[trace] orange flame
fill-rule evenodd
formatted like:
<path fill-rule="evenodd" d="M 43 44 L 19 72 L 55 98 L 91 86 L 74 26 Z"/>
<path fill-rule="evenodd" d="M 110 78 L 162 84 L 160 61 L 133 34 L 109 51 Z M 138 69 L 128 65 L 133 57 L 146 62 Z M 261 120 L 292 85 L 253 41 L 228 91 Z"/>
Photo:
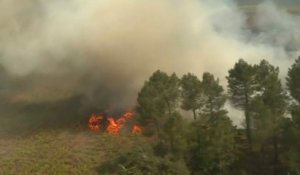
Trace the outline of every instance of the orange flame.
<path fill-rule="evenodd" d="M 121 126 L 117 124 L 117 123 L 114 118 L 110 117 L 109 119 L 108 117 L 109 124 L 106 130 L 108 133 L 112 134 L 116 134 L 120 132 Z"/>
<path fill-rule="evenodd" d="M 107 130 L 108 133 L 115 134 L 120 133 L 120 131 L 124 125 L 128 120 L 133 118 L 133 114 L 132 112 L 129 112 L 125 113 L 122 117 L 117 120 L 116 120 L 113 118 L 112 117 L 108 118 L 109 124 L 106 130 Z"/>
<path fill-rule="evenodd" d="M 134 125 L 131 132 L 133 134 L 137 134 L 142 133 L 143 129 L 142 127 L 138 125 Z"/>
<path fill-rule="evenodd" d="M 112 134 L 116 134 L 120 133 L 121 130 L 127 121 L 133 118 L 134 114 L 132 112 L 128 112 L 124 114 L 120 117 L 120 118 L 116 120 L 112 117 L 110 117 L 107 119 L 108 123 L 108 125 L 106 129 L 106 132 Z M 104 117 L 100 115 L 98 116 L 94 114 L 92 114 L 89 120 L 89 128 L 94 131 L 98 131 L 100 130 L 102 125 L 101 123 L 104 118 Z M 131 131 L 132 134 L 142 133 L 143 129 L 142 127 L 138 125 L 134 125 Z"/>
<path fill-rule="evenodd" d="M 101 123 L 103 119 L 103 116 L 100 115 L 98 116 L 94 114 L 92 114 L 89 120 L 89 128 L 93 131 L 100 131 L 101 127 Z"/>

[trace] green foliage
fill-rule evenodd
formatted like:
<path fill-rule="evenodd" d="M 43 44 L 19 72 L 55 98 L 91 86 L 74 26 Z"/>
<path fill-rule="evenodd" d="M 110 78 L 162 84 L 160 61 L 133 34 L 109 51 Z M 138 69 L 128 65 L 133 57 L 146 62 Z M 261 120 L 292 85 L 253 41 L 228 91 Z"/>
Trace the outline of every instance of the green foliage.
<path fill-rule="evenodd" d="M 284 166 L 279 157 L 284 154 L 283 153 L 280 148 L 285 146 L 281 142 L 281 138 L 283 131 L 282 124 L 285 119 L 285 114 L 287 110 L 287 95 L 282 87 L 281 82 L 278 76 L 279 74 L 279 68 L 272 65 L 265 60 L 263 60 L 257 65 L 251 65 L 240 59 L 239 62 L 235 64 L 234 68 L 229 71 L 229 76 L 227 77 L 229 85 L 229 96 L 230 94 L 232 104 L 236 107 L 244 110 L 246 121 L 246 132 L 250 150 L 252 154 L 247 156 L 246 162 L 250 165 L 247 166 L 247 171 L 253 173 L 258 174 L 253 167 L 265 167 L 265 171 L 261 171 L 261 173 L 268 173 L 272 172 L 275 174 L 284 171 Z"/>
<path fill-rule="evenodd" d="M 193 74 L 189 73 L 183 76 L 181 80 L 182 96 L 182 109 L 187 110 L 192 110 L 194 116 L 194 120 L 196 120 L 197 112 L 200 116 L 209 115 L 213 115 L 219 112 L 224 113 L 228 113 L 224 110 L 221 110 L 226 100 L 226 96 L 223 93 L 224 91 L 221 85 L 219 85 L 219 80 L 215 78 L 212 74 L 206 72 L 203 73 L 202 82 Z"/>
<path fill-rule="evenodd" d="M 280 137 L 282 134 L 282 122 L 285 120 L 284 115 L 287 109 L 287 98 L 286 94 L 281 85 L 281 82 L 278 76 L 279 74 L 279 68 L 272 65 L 265 60 L 261 60 L 260 64 L 254 66 L 256 73 L 256 80 L 258 84 L 256 91 L 254 95 L 254 99 L 251 103 L 251 108 L 250 110 L 253 121 L 252 121 L 254 130 L 256 150 L 254 151 L 260 151 L 260 155 L 257 157 L 263 157 L 258 160 L 261 160 L 260 166 L 264 166 L 269 168 L 274 172 L 279 172 L 284 168 L 280 161 L 280 156 L 282 152 L 278 149 L 283 146 L 280 142 Z"/>
<path fill-rule="evenodd" d="M 253 94 L 255 91 L 257 87 L 257 83 L 255 79 L 255 70 L 253 66 L 248 64 L 248 63 L 241 59 L 234 65 L 234 68 L 229 70 L 229 76 L 226 77 L 228 81 L 229 94 L 231 103 L 236 107 L 244 110 L 245 115 L 246 127 L 246 131 L 247 139 L 249 147 L 249 151 L 253 150 L 252 149 L 252 138 L 251 127 L 252 129 L 251 122 L 250 111 L 249 109 Z"/>
<path fill-rule="evenodd" d="M 279 74 L 279 69 L 277 66 L 276 68 L 270 64 L 265 60 L 262 60 L 259 65 L 255 66 L 257 74 L 257 80 L 259 83 L 259 88 L 260 92 L 258 96 L 262 98 L 263 103 L 270 108 L 272 108 L 273 112 L 274 112 L 280 115 L 284 114 L 286 110 L 287 104 L 286 99 L 287 101 L 287 97 L 285 92 L 282 87 L 281 82 L 278 76 Z"/>
<path fill-rule="evenodd" d="M 299 151 L 300 143 L 300 139 L 299 141 L 300 133 L 300 127 L 292 120 L 288 118 L 283 121 L 281 125 L 282 125 L 282 131 L 281 135 L 280 142 L 282 146 L 285 151 L 281 157 L 282 161 L 286 162 L 286 165 L 290 174 L 299 174 L 300 172 L 300 166 L 299 168 L 300 162 L 300 149 Z"/>
<path fill-rule="evenodd" d="M 285 130 L 289 139 L 288 142 L 289 146 L 289 150 L 287 154 L 286 154 L 290 169 L 293 174 L 300 174 L 300 150 L 299 152 L 300 143 L 299 139 L 300 135 L 300 104 L 299 106 L 300 100 L 300 57 L 297 57 L 299 58 L 295 60 L 295 62 L 291 67 L 288 72 L 287 78 L 287 84 L 290 94 L 297 103 L 292 103 L 291 108 L 290 106 L 291 111 L 292 121 L 291 126 L 286 129 Z"/>
<path fill-rule="evenodd" d="M 202 81 L 203 95 L 205 103 L 204 103 L 203 107 L 200 112 L 201 117 L 202 116 L 206 116 L 207 115 L 211 117 L 215 117 L 219 115 L 224 115 L 228 112 L 222 109 L 226 100 L 226 97 L 224 93 L 223 87 L 220 85 L 219 84 L 219 80 L 214 78 L 214 75 L 211 74 L 207 72 L 206 71 L 203 75 Z"/>
<path fill-rule="evenodd" d="M 189 171 L 182 160 L 178 160 L 168 156 L 164 157 L 155 156 L 152 151 L 151 147 L 148 145 L 134 145 L 132 149 L 125 153 L 121 154 L 115 159 L 109 161 L 103 164 L 97 168 L 100 174 L 108 174 L 129 175 L 188 175 Z"/>
<path fill-rule="evenodd" d="M 256 88 L 255 74 L 255 70 L 253 66 L 248 64 L 247 62 L 242 59 L 240 59 L 234 66 L 234 68 L 229 70 L 229 75 L 226 77 L 228 81 L 228 84 L 230 99 L 233 105 L 244 110 L 247 110 L 250 101 L 251 96 L 254 92 Z"/>
<path fill-rule="evenodd" d="M 295 105 L 291 107 L 291 113 L 294 124 L 298 127 L 299 127 L 300 130 L 300 105 Z"/>
<path fill-rule="evenodd" d="M 179 80 L 175 74 L 169 76 L 165 73 L 158 70 L 151 76 L 149 80 L 145 82 L 144 86 L 138 94 L 138 98 L 137 100 L 138 104 L 136 109 L 139 115 L 139 119 L 142 124 L 150 126 L 147 129 L 155 128 L 158 135 L 161 130 L 164 124 L 165 124 L 169 117 L 171 117 L 176 110 L 179 102 L 180 91 L 179 88 Z"/>
<path fill-rule="evenodd" d="M 182 109 L 187 110 L 193 110 L 194 120 L 196 120 L 196 111 L 200 109 L 201 105 L 202 107 L 204 103 L 205 102 L 201 101 L 202 90 L 201 87 L 201 81 L 194 75 L 190 73 L 189 73 L 185 75 L 184 74 L 181 80 L 182 94 L 182 106 L 181 104 Z"/>
<path fill-rule="evenodd" d="M 168 153 L 173 153 L 177 152 L 176 154 L 180 155 L 180 151 L 183 144 L 184 146 L 184 141 L 182 141 L 183 127 L 183 121 L 181 116 L 178 111 L 178 107 L 180 98 L 180 81 L 174 73 L 170 76 L 165 73 L 160 71 L 156 71 L 144 85 L 138 95 L 138 100 L 137 110 L 139 117 L 140 122 L 144 125 L 145 130 L 145 134 L 150 133 L 154 133 L 159 143 L 154 147 L 163 148 L 162 151 L 155 152 L 160 155 L 158 156 L 163 156 Z"/>
<path fill-rule="evenodd" d="M 226 115 L 227 111 L 223 109 L 226 98 L 223 88 L 219 84 L 219 80 L 209 73 L 204 73 L 202 82 L 194 75 L 189 73 L 183 76 L 178 87 L 178 85 L 174 75 L 170 76 L 157 70 L 144 85 L 138 96 L 138 104 L 137 109 L 139 116 L 146 126 L 154 126 L 150 124 L 158 122 L 157 128 L 157 139 L 156 143 L 152 145 L 153 154 L 160 159 L 164 159 L 170 156 L 180 160 L 184 156 L 192 174 L 214 174 L 227 173 L 231 164 L 236 160 L 235 145 L 235 131 L 230 120 Z M 200 117 L 193 123 L 186 126 L 181 116 L 178 112 L 178 106 L 169 104 L 175 104 L 181 99 L 177 95 L 181 88 L 182 102 L 181 108 L 185 110 L 192 110 L 196 119 L 196 110 Z"/>
<path fill-rule="evenodd" d="M 188 147 L 186 157 L 187 163 L 193 174 L 230 174 L 230 166 L 237 158 L 235 144 L 235 139 L 236 133 L 234 127 L 233 127 L 229 118 L 225 116 L 219 116 L 213 120 L 207 117 L 202 117 L 198 120 L 192 123 L 189 131 L 187 135 Z"/>
<path fill-rule="evenodd" d="M 255 106 L 251 110 L 252 114 L 255 113 L 260 115 L 260 117 L 256 117 L 256 123 L 266 121 L 264 122 L 270 121 L 267 123 L 262 123 L 261 126 L 263 127 L 270 126 L 276 127 L 282 119 L 287 109 L 287 98 L 286 94 L 281 85 L 281 83 L 278 77 L 279 73 L 279 68 L 276 68 L 263 59 L 259 65 L 255 65 L 257 82 L 259 82 L 257 91 L 255 95 L 255 101 L 251 104 Z"/>
<path fill-rule="evenodd" d="M 300 103 L 300 57 L 297 58 L 299 59 L 296 59 L 294 64 L 291 67 L 288 72 L 287 78 L 287 85 L 289 90 L 292 97 Z"/>
<path fill-rule="evenodd" d="M 189 175 L 208 175 L 213 174 L 232 175 L 249 174 L 300 174 L 300 140 L 300 108 L 299 104 L 300 56 L 289 70 L 287 80 L 288 89 L 291 95 L 296 101 L 292 102 L 287 96 L 279 78 L 279 69 L 263 59 L 259 64 L 251 65 L 240 59 L 229 72 L 228 78 L 229 98 L 233 106 L 244 111 L 246 120 L 246 128 L 238 128 L 234 127 L 224 108 L 224 104 L 227 98 L 219 81 L 214 75 L 207 72 L 203 73 L 202 80 L 190 73 L 186 74 L 180 79 L 174 74 L 170 75 L 157 70 L 146 82 L 138 94 L 136 111 L 137 115 L 136 119 L 144 126 L 144 136 L 95 134 L 83 132 L 76 134 L 67 132 L 59 133 L 51 131 L 35 134 L 25 138 L 11 139 L 0 138 L 0 174 L 65 174 L 154 175 Z M 193 112 L 195 120 L 191 121 L 186 120 L 179 111 L 181 109 Z M 47 109 L 37 106 L 39 110 L 47 113 L 56 107 Z M 288 108 L 291 113 L 291 118 L 285 116 Z M 32 107 L 27 106 L 23 108 L 30 111 Z M 61 107 L 68 108 L 69 104 Z M 72 108 L 78 106 L 74 104 Z"/>

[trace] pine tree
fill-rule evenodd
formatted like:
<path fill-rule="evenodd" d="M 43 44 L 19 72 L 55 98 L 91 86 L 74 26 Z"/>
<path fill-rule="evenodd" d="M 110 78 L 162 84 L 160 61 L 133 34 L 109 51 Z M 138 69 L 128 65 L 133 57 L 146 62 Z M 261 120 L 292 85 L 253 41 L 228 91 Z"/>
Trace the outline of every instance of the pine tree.
<path fill-rule="evenodd" d="M 226 94 L 225 96 L 223 86 L 219 85 L 219 80 L 215 79 L 214 75 L 207 72 L 203 73 L 202 83 L 204 103 L 204 104 L 200 112 L 200 115 L 207 115 L 212 119 L 217 116 L 220 115 L 224 115 L 228 112 L 227 111 L 223 109 L 226 99 Z"/>
<path fill-rule="evenodd" d="M 298 57 L 295 61 L 293 65 L 291 67 L 288 72 L 287 78 L 287 86 L 290 94 L 293 98 L 296 101 L 291 105 L 290 109 L 291 109 L 292 122 L 291 126 L 287 129 L 288 138 L 289 138 L 288 142 L 290 143 L 288 158 L 289 162 L 290 171 L 295 174 L 300 174 L 300 166 L 299 168 L 300 160 L 300 149 L 299 151 L 300 143 L 299 139 L 300 135 L 300 57 Z"/>
<path fill-rule="evenodd" d="M 198 77 L 190 73 L 189 73 L 185 75 L 184 74 L 181 80 L 182 96 L 182 103 L 181 108 L 188 111 L 189 110 L 191 110 L 193 113 L 194 120 L 196 120 L 197 116 L 197 112 L 203 104 L 203 103 L 201 100 L 202 91 L 201 86 L 201 82 L 198 78 Z"/>
<path fill-rule="evenodd" d="M 300 102 L 300 57 L 297 57 L 299 58 L 295 60 L 295 62 L 291 67 L 288 72 L 287 81 L 287 85 L 291 95 L 299 104 Z"/>
<path fill-rule="evenodd" d="M 228 81 L 229 94 L 231 103 L 236 107 L 240 109 L 244 110 L 245 115 L 246 129 L 246 134 L 250 152 L 252 149 L 252 140 L 251 127 L 250 104 L 257 85 L 255 79 L 255 71 L 252 65 L 250 65 L 245 61 L 241 58 L 234 66 L 234 68 L 229 70 L 229 75 L 226 77 Z"/>
<path fill-rule="evenodd" d="M 180 144 L 176 144 L 180 137 L 180 127 L 183 123 L 181 116 L 178 111 L 179 102 L 180 98 L 180 81 L 175 74 L 170 75 L 170 76 L 165 73 L 158 70 L 159 71 L 154 72 L 148 81 L 147 80 L 139 93 L 137 101 L 138 103 L 136 109 L 138 113 L 140 122 L 145 126 L 145 133 L 149 132 L 155 134 L 158 139 L 158 143 L 155 150 L 157 150 L 158 154 L 163 155 L 169 152 L 174 152 Z"/>
<path fill-rule="evenodd" d="M 270 140 L 273 148 L 273 156 L 272 160 L 273 168 L 273 174 L 277 174 L 279 171 L 279 137 L 281 134 L 281 124 L 284 119 L 284 115 L 286 111 L 287 107 L 287 97 L 285 92 L 282 87 L 281 82 L 278 76 L 279 74 L 279 68 L 269 64 L 266 60 L 262 60 L 259 65 L 255 65 L 256 74 L 256 78 L 258 83 L 258 87 L 255 96 L 255 100 L 252 104 L 256 104 L 255 108 L 251 111 L 255 117 L 255 125 L 256 131 L 260 131 L 259 134 L 263 141 Z M 268 142 L 265 144 L 269 144 Z"/>
<path fill-rule="evenodd" d="M 204 103 L 199 110 L 199 118 L 191 124 L 190 129 L 187 136 L 188 140 L 187 163 L 192 171 L 192 174 L 230 174 L 229 166 L 236 160 L 235 138 L 236 136 L 236 131 L 227 115 L 227 111 L 223 108 L 226 98 L 224 91 L 221 85 L 219 85 L 219 80 L 215 78 L 212 74 L 205 72 L 203 75 L 203 79 L 201 83 L 202 91 L 202 95 L 197 97 Z"/>

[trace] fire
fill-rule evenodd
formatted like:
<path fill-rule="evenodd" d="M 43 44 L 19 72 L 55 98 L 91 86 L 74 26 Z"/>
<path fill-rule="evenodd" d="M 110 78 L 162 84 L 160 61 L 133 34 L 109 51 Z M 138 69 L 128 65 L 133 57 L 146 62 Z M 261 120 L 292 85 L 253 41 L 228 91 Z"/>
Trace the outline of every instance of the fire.
<path fill-rule="evenodd" d="M 103 119 L 103 116 L 99 115 L 98 116 L 94 114 L 92 114 L 89 120 L 89 128 L 93 131 L 100 131 L 101 127 L 101 123 Z"/>
<path fill-rule="evenodd" d="M 120 133 L 120 132 L 128 120 L 132 119 L 134 115 L 132 112 L 128 112 L 124 114 L 117 120 L 113 117 L 108 117 L 107 122 L 108 120 L 108 125 L 106 129 L 106 132 L 112 134 L 116 134 Z M 93 131 L 100 131 L 102 127 L 102 122 L 104 118 L 102 115 L 97 115 L 93 114 L 90 116 L 89 123 L 89 128 Z M 142 132 L 143 131 L 142 127 L 138 125 L 134 125 L 131 131 L 132 134 L 137 134 Z"/>
<path fill-rule="evenodd" d="M 138 125 L 134 125 L 131 132 L 133 134 L 138 134 L 142 132 L 143 130 L 143 128 L 142 127 Z"/>
<path fill-rule="evenodd" d="M 117 123 L 114 118 L 111 117 L 109 118 L 108 119 L 109 124 L 106 130 L 108 133 L 112 134 L 116 134 L 120 132 L 121 128 L 122 127 L 118 124 Z"/>
<path fill-rule="evenodd" d="M 133 118 L 133 114 L 132 112 L 128 112 L 126 113 L 125 113 L 122 117 L 117 120 L 116 120 L 113 118 L 112 117 L 108 118 L 109 125 L 108 125 L 107 129 L 106 129 L 108 133 L 115 134 L 119 133 L 122 128 L 124 125 L 128 120 Z"/>

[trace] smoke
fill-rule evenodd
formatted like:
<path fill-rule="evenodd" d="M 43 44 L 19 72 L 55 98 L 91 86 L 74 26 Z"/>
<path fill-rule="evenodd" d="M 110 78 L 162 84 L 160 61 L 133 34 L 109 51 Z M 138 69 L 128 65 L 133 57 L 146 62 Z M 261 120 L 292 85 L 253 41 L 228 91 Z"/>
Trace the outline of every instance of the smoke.
<path fill-rule="evenodd" d="M 179 75 L 188 72 L 192 72 L 201 77 L 202 72 L 209 71 L 221 79 L 222 85 L 226 85 L 225 77 L 228 71 L 240 57 L 252 63 L 256 63 L 261 59 L 267 59 L 273 64 L 281 67 L 283 76 L 298 52 L 300 44 L 299 17 L 294 16 L 279 8 L 269 1 L 260 5 L 251 16 L 255 21 L 255 26 L 249 25 L 249 19 L 232 0 L 213 1 L 207 0 L 150 0 L 73 0 L 67 1 L 55 0 L 51 1 L 41 0 L 0 0 L 0 62 L 10 74 L 16 77 L 23 77 L 23 81 L 18 88 L 13 88 L 9 101 L 52 101 L 64 99 L 77 95 L 83 95 L 82 106 L 99 106 L 103 109 L 120 109 L 129 108 L 134 105 L 137 93 L 145 80 L 157 69 L 169 72 L 175 72 Z"/>

